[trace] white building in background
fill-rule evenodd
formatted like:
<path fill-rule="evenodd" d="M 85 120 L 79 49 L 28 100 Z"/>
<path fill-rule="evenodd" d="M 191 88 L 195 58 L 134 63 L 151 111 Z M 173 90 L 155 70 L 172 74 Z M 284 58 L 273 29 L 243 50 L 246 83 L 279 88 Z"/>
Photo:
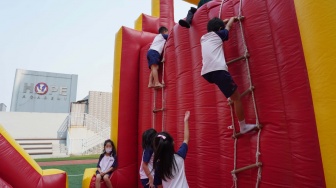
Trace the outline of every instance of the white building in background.
<path fill-rule="evenodd" d="M 70 109 L 70 103 L 76 101 L 77 86 L 77 82 L 78 76 L 73 74 L 66 74 L 45 72 L 37 71 L 25 70 L 17 69 L 16 72 L 12 95 L 12 98 L 10 112 L 32 112 L 55 113 L 69 113 Z"/>
<path fill-rule="evenodd" d="M 110 138 L 111 128 L 111 115 L 112 97 L 112 93 L 110 92 L 90 91 L 88 96 L 81 100 L 76 102 L 71 103 L 70 121 L 70 125 L 67 138 L 69 139 L 68 146 L 70 154 L 88 154 L 101 153 L 104 140 Z M 87 135 L 85 139 L 83 139 L 83 135 Z"/>
<path fill-rule="evenodd" d="M 101 153 L 104 140 L 110 138 L 111 128 L 110 124 L 111 120 L 111 113 L 112 93 L 108 92 L 90 91 L 88 96 L 82 100 L 75 102 L 77 87 L 77 75 L 21 70 L 17 70 L 14 84 L 12 97 L 11 112 L 0 112 L 0 123 L 13 138 L 34 158 L 57 157 L 64 157 L 72 154 L 79 155 Z"/>
<path fill-rule="evenodd" d="M 112 97 L 112 93 L 110 92 L 103 92 L 95 91 L 91 91 L 89 92 L 88 101 L 89 101 L 88 106 L 88 113 L 93 116 L 102 121 L 108 124 L 112 123 L 111 122 L 111 117 Z"/>
<path fill-rule="evenodd" d="M 4 103 L 0 103 L 0 112 L 5 112 L 7 108 L 7 107 Z"/>
<path fill-rule="evenodd" d="M 78 76 L 73 74 L 65 74 L 26 70 L 17 69 L 14 82 L 10 112 L 0 112 L 0 123 L 11 136 L 34 158 L 53 157 L 67 156 L 68 154 L 66 145 L 69 120 L 69 115 L 71 102 L 76 101 L 77 85 L 77 80 Z"/>

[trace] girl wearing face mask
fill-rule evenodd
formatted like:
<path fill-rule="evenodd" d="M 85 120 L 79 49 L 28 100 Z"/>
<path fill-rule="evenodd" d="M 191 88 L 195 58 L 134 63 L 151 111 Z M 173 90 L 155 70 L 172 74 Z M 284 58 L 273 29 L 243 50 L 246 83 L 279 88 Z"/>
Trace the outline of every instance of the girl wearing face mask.
<path fill-rule="evenodd" d="M 116 150 L 113 142 L 109 139 L 104 142 L 104 149 L 102 154 L 100 155 L 99 160 L 97 164 L 96 179 L 95 186 L 96 188 L 100 188 L 101 182 L 101 180 L 103 180 L 108 188 L 112 188 L 112 185 L 110 180 L 110 176 L 115 169 L 116 169 L 117 165 Z"/>

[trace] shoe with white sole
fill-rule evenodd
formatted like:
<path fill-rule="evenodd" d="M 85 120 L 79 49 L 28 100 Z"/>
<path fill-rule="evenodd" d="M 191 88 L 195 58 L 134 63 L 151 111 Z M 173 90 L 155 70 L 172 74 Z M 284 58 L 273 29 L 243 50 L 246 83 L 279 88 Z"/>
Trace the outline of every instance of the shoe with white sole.
<path fill-rule="evenodd" d="M 248 132 L 252 130 L 257 127 L 256 124 L 245 124 L 245 125 L 240 127 L 240 133 L 243 134 Z"/>

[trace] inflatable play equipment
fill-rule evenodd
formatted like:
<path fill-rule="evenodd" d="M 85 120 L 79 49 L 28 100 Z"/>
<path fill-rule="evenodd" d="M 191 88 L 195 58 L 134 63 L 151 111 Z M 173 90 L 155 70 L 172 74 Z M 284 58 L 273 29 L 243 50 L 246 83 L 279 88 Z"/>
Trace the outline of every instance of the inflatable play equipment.
<path fill-rule="evenodd" d="M 66 172 L 61 170 L 55 169 L 42 170 L 38 164 L 29 155 L 5 130 L 0 124 L 0 127 L 0 179 L 0 187 L 17 188 L 25 187 L 26 188 L 68 188 L 68 181 Z"/>
<path fill-rule="evenodd" d="M 114 70 L 112 124 L 112 138 L 117 147 L 119 165 L 112 177 L 113 186 L 129 188 L 141 187 L 138 173 L 141 157 L 141 133 L 152 126 L 159 131 L 168 131 L 175 139 L 176 148 L 183 140 L 183 115 L 186 110 L 191 110 L 189 149 L 185 163 L 187 179 L 190 187 L 226 187 L 258 187 L 265 188 L 276 187 L 311 188 L 336 187 L 336 157 L 335 148 L 336 138 L 335 115 L 336 103 L 335 99 L 336 81 L 333 75 L 336 69 L 334 50 L 336 45 L 335 22 L 335 14 L 336 2 L 305 0 L 283 1 L 261 0 L 250 1 L 240 0 L 213 0 L 197 10 L 189 30 L 173 23 L 173 0 L 153 0 L 153 16 L 141 15 L 136 22 L 135 29 L 122 27 L 116 35 Z M 229 70 L 237 84 L 242 97 L 247 122 L 260 124 L 263 128 L 244 135 L 238 135 L 239 129 L 230 104 L 216 86 L 206 82 L 200 75 L 202 64 L 200 37 L 207 32 L 206 27 L 208 20 L 214 17 L 227 18 L 233 16 L 245 16 L 244 20 L 235 24 L 230 31 L 229 41 L 224 43 L 225 56 L 229 64 Z M 160 25 L 167 26 L 170 30 L 165 49 L 165 62 L 160 68 L 165 86 L 162 90 L 147 89 L 149 70 L 147 64 L 146 53 Z M 197 4 L 197 0 L 187 0 L 191 3 Z"/>

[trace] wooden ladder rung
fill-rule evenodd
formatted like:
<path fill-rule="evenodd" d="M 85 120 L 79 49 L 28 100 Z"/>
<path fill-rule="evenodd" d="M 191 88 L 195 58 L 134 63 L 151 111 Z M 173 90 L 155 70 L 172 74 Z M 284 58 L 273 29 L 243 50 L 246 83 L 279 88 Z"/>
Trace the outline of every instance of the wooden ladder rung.
<path fill-rule="evenodd" d="M 262 166 L 262 163 L 261 162 L 257 162 L 259 163 L 249 165 L 238 169 L 234 170 L 231 171 L 231 174 L 235 174 L 240 172 L 243 171 L 253 168 L 256 168 Z"/>
<path fill-rule="evenodd" d="M 247 90 L 242 93 L 241 93 L 240 97 L 243 97 L 248 94 L 252 92 L 255 88 L 256 87 L 252 86 L 251 87 L 247 89 Z M 230 99 L 228 102 L 228 105 L 232 105 L 233 103 L 232 99 L 231 101 Z"/>
<path fill-rule="evenodd" d="M 231 60 L 225 63 L 228 65 L 241 60 L 246 59 L 250 57 L 249 53 L 247 53 L 237 58 Z"/>
<path fill-rule="evenodd" d="M 161 112 L 159 111 L 164 111 L 166 109 L 162 108 L 159 108 L 161 109 L 155 109 L 154 108 L 153 113 Z"/>
<path fill-rule="evenodd" d="M 263 128 L 262 124 L 257 124 L 257 126 L 253 129 L 248 132 L 250 132 L 255 130 L 259 130 Z M 234 139 L 238 138 L 242 135 L 244 135 L 239 132 L 238 132 L 232 135 L 233 140 Z"/>
<path fill-rule="evenodd" d="M 164 88 L 165 86 L 166 85 L 162 84 L 163 86 L 162 87 L 160 86 L 154 87 L 152 88 L 156 90 Z"/>

